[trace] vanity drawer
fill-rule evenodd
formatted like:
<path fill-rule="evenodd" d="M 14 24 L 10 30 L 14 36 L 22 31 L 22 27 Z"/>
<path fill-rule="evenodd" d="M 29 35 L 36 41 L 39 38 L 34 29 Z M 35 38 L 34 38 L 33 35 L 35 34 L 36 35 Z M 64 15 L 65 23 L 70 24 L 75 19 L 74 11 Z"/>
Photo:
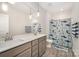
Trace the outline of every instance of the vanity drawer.
<path fill-rule="evenodd" d="M 36 46 L 32 46 L 32 51 L 38 50 L 38 45 L 34 45 Z"/>
<path fill-rule="evenodd" d="M 45 46 L 46 46 L 46 41 L 43 41 L 39 43 L 39 47 L 42 46 L 40 47 Z"/>
<path fill-rule="evenodd" d="M 38 50 L 32 52 L 32 57 L 37 57 L 38 55 Z"/>
<path fill-rule="evenodd" d="M 27 43 L 26 43 L 22 45 L 9 50 L 4 52 L 0 54 L 0 56 L 5 57 L 9 57 L 16 56 L 16 55 L 21 53 L 23 51 L 31 47 L 31 43 L 29 42 Z"/>
<path fill-rule="evenodd" d="M 41 48 L 40 50 L 39 48 L 39 56 L 41 56 L 45 53 L 45 49 Z"/>
<path fill-rule="evenodd" d="M 32 41 L 32 46 L 39 44 L 38 43 L 38 39 L 36 39 Z"/>
<path fill-rule="evenodd" d="M 19 57 L 31 57 L 31 48 L 26 50 L 25 51 L 18 55 L 16 56 Z"/>
<path fill-rule="evenodd" d="M 32 46 L 32 56 L 35 57 L 33 56 L 38 56 L 38 45 L 34 45 L 36 46 Z"/>

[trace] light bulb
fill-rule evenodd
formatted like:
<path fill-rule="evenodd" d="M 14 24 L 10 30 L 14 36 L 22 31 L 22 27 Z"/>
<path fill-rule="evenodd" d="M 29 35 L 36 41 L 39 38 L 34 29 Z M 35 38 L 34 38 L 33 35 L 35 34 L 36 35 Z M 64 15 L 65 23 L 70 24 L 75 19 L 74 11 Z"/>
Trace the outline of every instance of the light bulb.
<path fill-rule="evenodd" d="M 37 12 L 37 16 L 41 15 L 39 14 L 41 13 Z"/>
<path fill-rule="evenodd" d="M 8 5 L 4 3 L 2 3 L 2 10 L 4 11 L 8 11 Z"/>
<path fill-rule="evenodd" d="M 39 22 L 35 19 L 31 21 L 33 22 L 31 23 L 37 23 Z"/>
<path fill-rule="evenodd" d="M 29 15 L 29 19 L 32 19 L 32 15 Z"/>
<path fill-rule="evenodd" d="M 60 11 L 63 11 L 65 9 L 61 8 Z"/>

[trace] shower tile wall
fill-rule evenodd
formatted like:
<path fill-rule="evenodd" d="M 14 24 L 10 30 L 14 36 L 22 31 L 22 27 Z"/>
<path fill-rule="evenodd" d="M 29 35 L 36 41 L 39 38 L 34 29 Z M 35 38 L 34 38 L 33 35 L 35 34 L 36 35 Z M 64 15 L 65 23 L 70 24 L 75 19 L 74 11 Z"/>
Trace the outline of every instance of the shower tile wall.
<path fill-rule="evenodd" d="M 62 49 L 67 48 L 72 48 L 72 43 L 71 32 L 72 34 L 71 25 L 71 19 L 69 18 L 67 19 L 63 19 L 66 21 L 54 20 L 50 20 L 49 26 L 49 30 L 50 34 L 49 35 L 49 39 L 53 40 L 53 43 L 52 43 L 54 47 Z"/>

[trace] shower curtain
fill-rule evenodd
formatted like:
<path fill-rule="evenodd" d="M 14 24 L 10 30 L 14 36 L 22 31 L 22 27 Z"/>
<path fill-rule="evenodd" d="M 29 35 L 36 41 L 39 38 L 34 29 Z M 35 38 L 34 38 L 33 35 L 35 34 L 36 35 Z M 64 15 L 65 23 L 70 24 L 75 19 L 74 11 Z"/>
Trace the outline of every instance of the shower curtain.
<path fill-rule="evenodd" d="M 66 18 L 68 19 L 63 19 L 63 21 L 60 20 L 62 19 L 58 20 L 53 20 L 53 19 L 49 21 L 49 39 L 53 40 L 52 46 L 55 46 L 53 47 L 65 50 L 68 50 L 70 48 L 71 50 L 72 46 L 72 33 L 71 20 L 70 18 Z"/>

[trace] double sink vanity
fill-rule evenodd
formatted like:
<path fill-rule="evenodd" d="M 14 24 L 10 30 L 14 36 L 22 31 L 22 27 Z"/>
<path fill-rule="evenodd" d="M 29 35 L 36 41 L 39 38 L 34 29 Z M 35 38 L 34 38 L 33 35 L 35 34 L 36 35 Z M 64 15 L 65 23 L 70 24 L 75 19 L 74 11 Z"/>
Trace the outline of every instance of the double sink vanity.
<path fill-rule="evenodd" d="M 12 40 L 9 40 L 4 43 L 1 43 L 0 46 L 0 57 L 40 57 L 45 53 L 46 49 L 46 35 L 44 34 L 36 34 L 38 35 L 30 34 L 24 34 L 22 35 L 17 35 L 12 37 Z"/>

